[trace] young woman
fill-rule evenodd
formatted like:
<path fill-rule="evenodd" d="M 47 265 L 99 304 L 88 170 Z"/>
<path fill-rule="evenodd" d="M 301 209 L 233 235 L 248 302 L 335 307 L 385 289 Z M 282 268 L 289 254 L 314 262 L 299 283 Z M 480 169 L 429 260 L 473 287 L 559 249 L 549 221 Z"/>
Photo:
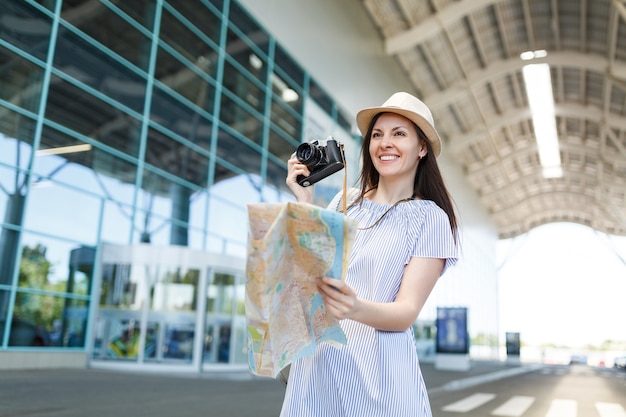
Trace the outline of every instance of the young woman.
<path fill-rule="evenodd" d="M 357 115 L 357 124 L 363 135 L 362 168 L 360 175 L 360 191 L 347 207 L 347 215 L 358 220 L 359 226 L 349 263 L 345 281 L 324 277 L 318 283 L 327 312 L 338 319 L 347 337 L 347 344 L 339 348 L 321 343 L 313 356 L 300 359 L 292 364 L 281 413 L 282 417 L 399 416 L 432 416 L 430 406 L 418 360 L 412 327 L 438 279 L 457 260 L 457 224 L 452 202 L 437 164 L 441 143 L 428 107 L 416 97 L 404 92 L 394 93 L 381 107 L 363 109 Z M 296 181 L 297 175 L 309 175 L 309 170 L 293 156 L 288 162 L 287 184 L 299 202 L 313 202 L 313 187 L 300 187 Z M 336 208 L 339 202 L 340 192 L 329 207 Z"/>

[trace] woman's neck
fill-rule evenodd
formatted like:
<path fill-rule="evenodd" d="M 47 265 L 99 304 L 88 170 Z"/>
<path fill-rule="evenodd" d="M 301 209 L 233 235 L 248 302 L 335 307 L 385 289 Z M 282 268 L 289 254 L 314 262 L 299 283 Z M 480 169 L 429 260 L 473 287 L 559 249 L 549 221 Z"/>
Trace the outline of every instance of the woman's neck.
<path fill-rule="evenodd" d="M 409 199 L 413 197 L 413 191 L 412 184 L 407 185 L 405 184 L 395 184 L 392 186 L 386 183 L 380 182 L 378 187 L 372 190 L 367 194 L 367 198 L 370 200 L 380 204 L 393 204 L 401 200 Z"/>

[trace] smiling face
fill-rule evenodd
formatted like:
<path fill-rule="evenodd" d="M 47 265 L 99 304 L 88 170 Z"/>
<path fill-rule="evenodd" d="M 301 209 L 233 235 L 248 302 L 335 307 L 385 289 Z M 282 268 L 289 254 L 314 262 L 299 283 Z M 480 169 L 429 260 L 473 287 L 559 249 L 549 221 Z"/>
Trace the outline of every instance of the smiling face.
<path fill-rule="evenodd" d="M 369 153 L 374 166 L 381 179 L 393 179 L 408 178 L 412 180 L 415 176 L 419 160 L 428 153 L 424 142 L 419 138 L 417 129 L 413 122 L 402 116 L 392 113 L 383 113 L 377 119 L 372 129 L 372 133 L 369 144 Z"/>

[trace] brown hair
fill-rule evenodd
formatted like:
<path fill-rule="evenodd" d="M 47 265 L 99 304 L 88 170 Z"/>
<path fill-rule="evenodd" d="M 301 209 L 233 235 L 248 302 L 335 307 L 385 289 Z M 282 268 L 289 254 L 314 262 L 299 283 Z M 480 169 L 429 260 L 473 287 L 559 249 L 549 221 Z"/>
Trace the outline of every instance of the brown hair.
<path fill-rule="evenodd" d="M 422 131 L 415 123 L 411 122 L 417 131 L 418 138 L 426 144 L 428 152 L 420 161 L 415 175 L 412 198 L 419 198 L 435 202 L 447 215 L 450 223 L 450 227 L 456 241 L 457 238 L 457 231 L 458 227 L 455 214 L 453 201 L 448 191 L 444 180 L 442 176 L 430 142 Z M 375 123 L 382 113 L 378 113 L 372 118 L 366 133 L 363 138 L 362 149 L 361 148 L 363 166 L 359 177 L 360 183 L 360 194 L 351 205 L 361 201 L 367 192 L 378 187 L 379 177 L 379 173 L 375 168 L 369 152 L 369 148 L 373 127 Z"/>

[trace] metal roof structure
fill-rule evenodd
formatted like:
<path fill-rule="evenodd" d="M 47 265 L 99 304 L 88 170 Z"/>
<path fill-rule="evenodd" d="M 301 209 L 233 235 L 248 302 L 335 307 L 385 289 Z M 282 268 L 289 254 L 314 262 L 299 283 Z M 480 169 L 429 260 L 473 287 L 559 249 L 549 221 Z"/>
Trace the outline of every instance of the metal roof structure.
<path fill-rule="evenodd" d="M 543 224 L 555 222 L 575 222 L 612 235 L 626 235 L 626 0 L 356 0 L 366 10 L 384 42 L 386 53 L 399 61 L 419 97 L 431 108 L 447 154 L 462 168 L 467 180 L 494 221 L 500 238 L 515 237 Z M 132 145 L 125 136 L 131 122 L 129 118 L 109 112 L 98 98 L 83 96 L 80 102 L 67 98 L 75 96 L 71 85 L 55 77 L 51 80 L 48 114 L 118 150 Z M 529 62 L 550 64 L 562 174 L 560 178 L 543 178 L 522 69 Z M 72 24 L 88 27 L 93 37 L 111 40 L 120 55 L 125 56 L 127 47 L 138 45 L 140 34 L 136 31 L 111 31 L 99 2 L 64 1 L 64 19 Z M 117 69 L 94 64 L 88 74 L 78 74 L 88 80 L 100 78 L 110 94 L 121 97 L 132 107 L 140 108 L 144 91 L 116 81 Z M 190 161 L 183 167 L 178 156 L 155 147 L 151 146 L 147 161 L 172 173 L 185 169 L 185 178 L 195 182 L 205 171 L 206 160 Z M 170 55 L 162 54 L 156 76 L 166 84 L 194 96 L 197 86 L 187 69 L 179 73 Z M 79 48 L 57 49 L 56 60 L 62 71 L 75 72 L 75 61 L 91 63 L 90 52 Z M 95 159 L 74 161 L 107 170 L 110 163 L 85 154 L 77 157 Z M 133 168 L 116 166 L 110 174 L 131 181 Z M 158 116 L 178 125 L 188 112 L 181 107 L 179 114 L 167 113 Z M 529 51 L 545 51 L 545 56 L 527 62 L 519 56 Z M 49 146 L 67 141 L 61 133 L 48 132 Z M 250 153 L 231 150 L 228 155 L 238 155 L 242 167 Z M 6 67 L 19 80 L 20 66 Z M 14 100 L 29 94 L 30 89 L 15 92 Z M 175 2 L 178 7 L 195 7 L 195 3 Z M 227 177 L 227 172 L 216 172 L 216 179 Z M 96 132 L 88 131 L 89 126 L 101 126 Z M 19 21 L 4 19 L 5 26 Z M 177 29 L 164 25 L 161 31 Z M 202 50 L 202 43 L 193 50 Z"/>
<path fill-rule="evenodd" d="M 555 222 L 575 222 L 612 235 L 626 235 L 626 0 L 360 0 L 384 39 L 386 53 L 396 58 L 411 81 L 416 93 L 432 110 L 445 150 L 462 168 L 467 180 L 491 215 L 501 238 L 515 237 L 539 225 Z M 562 178 L 543 178 L 522 69 L 528 63 L 546 63 L 550 66 L 562 171 Z M 528 51 L 545 51 L 545 56 L 527 62 L 519 56 Z"/>

